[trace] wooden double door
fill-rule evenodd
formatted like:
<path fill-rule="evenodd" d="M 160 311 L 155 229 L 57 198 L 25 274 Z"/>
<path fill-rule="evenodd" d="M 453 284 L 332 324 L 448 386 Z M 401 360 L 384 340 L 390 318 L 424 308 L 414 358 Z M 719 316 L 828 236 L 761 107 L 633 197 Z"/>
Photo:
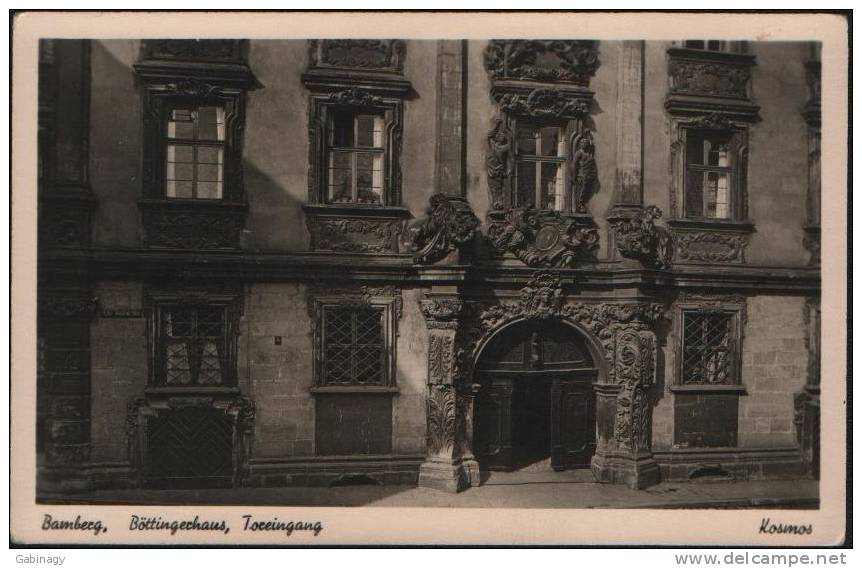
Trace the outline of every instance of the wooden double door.
<path fill-rule="evenodd" d="M 476 454 L 483 469 L 510 471 L 549 461 L 554 470 L 588 467 L 595 449 L 596 430 L 594 385 L 598 373 L 587 350 L 574 331 L 562 324 L 540 326 L 535 324 L 522 326 L 491 344 L 481 358 L 477 373 L 481 387 L 477 398 L 475 444 Z"/>

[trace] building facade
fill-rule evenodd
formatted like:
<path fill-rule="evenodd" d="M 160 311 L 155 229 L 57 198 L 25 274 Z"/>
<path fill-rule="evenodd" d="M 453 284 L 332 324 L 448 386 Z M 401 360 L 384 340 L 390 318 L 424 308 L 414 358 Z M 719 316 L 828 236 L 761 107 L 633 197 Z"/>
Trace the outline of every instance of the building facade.
<path fill-rule="evenodd" d="M 820 66 L 818 45 L 799 42 L 515 40 L 328 40 L 43 40 L 40 46 L 39 112 L 38 485 L 42 494 L 122 487 L 300 486 L 354 483 L 413 484 L 455 492 L 479 484 L 481 469 L 506 471 L 538 464 L 554 469 L 591 468 L 596 481 L 641 488 L 666 480 L 819 476 L 819 324 Z"/>

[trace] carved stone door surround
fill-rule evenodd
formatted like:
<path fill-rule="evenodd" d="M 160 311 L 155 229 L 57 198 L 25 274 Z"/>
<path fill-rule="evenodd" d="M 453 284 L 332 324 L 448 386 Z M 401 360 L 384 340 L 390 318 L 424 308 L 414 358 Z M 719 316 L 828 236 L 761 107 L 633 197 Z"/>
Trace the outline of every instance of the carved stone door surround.
<path fill-rule="evenodd" d="M 428 299 L 422 306 L 429 332 L 428 458 L 420 471 L 420 485 L 453 491 L 461 490 L 478 483 L 478 466 L 473 453 L 473 407 L 478 386 L 474 381 L 474 368 L 483 349 L 496 334 L 512 325 L 525 321 L 558 321 L 568 324 L 581 333 L 599 369 L 596 393 L 597 444 L 591 467 L 598 482 L 625 484 L 633 488 L 643 488 L 659 482 L 659 470 L 651 454 L 651 406 L 648 392 L 655 379 L 657 355 L 656 329 L 665 311 L 663 304 L 633 301 L 574 303 L 565 301 L 559 274 L 551 271 L 537 271 L 521 291 L 518 301 L 496 303 L 466 302 L 456 297 Z"/>

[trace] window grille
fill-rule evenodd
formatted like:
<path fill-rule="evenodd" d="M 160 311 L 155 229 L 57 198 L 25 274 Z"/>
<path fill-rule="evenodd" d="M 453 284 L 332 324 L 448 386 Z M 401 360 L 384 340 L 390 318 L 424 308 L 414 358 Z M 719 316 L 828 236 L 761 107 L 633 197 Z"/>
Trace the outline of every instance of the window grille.
<path fill-rule="evenodd" d="M 175 306 L 164 308 L 162 322 L 162 343 L 164 350 L 164 382 L 166 386 L 177 386 L 200 385 L 206 386 L 221 385 L 225 382 L 224 370 L 225 364 L 226 329 L 224 307 L 189 307 Z"/>
<path fill-rule="evenodd" d="M 323 375 L 322 380 L 324 385 L 377 385 L 382 386 L 386 384 L 385 361 L 384 309 L 371 307 L 364 308 L 326 306 L 323 313 Z"/>
<path fill-rule="evenodd" d="M 733 314 L 722 312 L 684 312 L 683 317 L 683 361 L 682 378 L 683 384 L 723 384 L 728 385 L 738 383 L 732 371 L 734 354 Z"/>

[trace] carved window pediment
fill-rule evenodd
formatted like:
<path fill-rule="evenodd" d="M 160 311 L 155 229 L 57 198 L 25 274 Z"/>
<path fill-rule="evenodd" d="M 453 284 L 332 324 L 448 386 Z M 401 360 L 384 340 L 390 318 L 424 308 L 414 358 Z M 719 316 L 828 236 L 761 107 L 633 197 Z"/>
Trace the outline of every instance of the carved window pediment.
<path fill-rule="evenodd" d="M 404 40 L 387 39 L 319 39 L 309 41 L 309 50 L 311 65 L 315 67 L 329 68 L 372 70 L 402 73 L 406 46 Z"/>
<path fill-rule="evenodd" d="M 518 80 L 542 82 L 566 82 L 586 87 L 599 66 L 597 42 L 592 40 L 491 40 L 485 51 L 484 57 L 486 69 L 495 80 Z"/>

